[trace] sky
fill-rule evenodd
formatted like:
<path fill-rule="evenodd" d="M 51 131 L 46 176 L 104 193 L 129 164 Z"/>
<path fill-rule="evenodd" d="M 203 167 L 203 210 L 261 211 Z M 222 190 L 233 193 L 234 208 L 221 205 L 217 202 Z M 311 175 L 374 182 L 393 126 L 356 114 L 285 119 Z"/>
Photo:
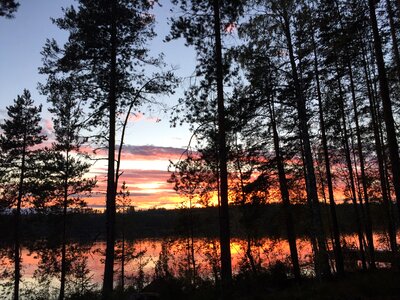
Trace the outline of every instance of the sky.
<path fill-rule="evenodd" d="M 77 2 L 72 0 L 21 0 L 19 9 L 13 19 L 0 18 L 0 121 L 6 117 L 6 107 L 12 104 L 14 99 L 26 89 L 30 91 L 36 104 L 43 104 L 43 118 L 42 125 L 45 131 L 51 135 L 52 123 L 45 97 L 37 91 L 38 82 L 45 82 L 45 77 L 38 74 L 38 69 L 41 65 L 41 51 L 47 38 L 55 38 L 61 45 L 67 38 L 67 33 L 60 30 L 52 23 L 50 18 L 56 18 L 62 16 L 62 7 L 66 7 Z M 153 112 L 138 113 L 129 123 L 126 136 L 123 160 L 120 168 L 124 171 L 120 181 L 126 181 L 132 196 L 133 203 L 138 209 L 157 208 L 176 208 L 182 200 L 173 192 L 171 184 L 166 182 L 169 176 L 167 170 L 170 160 L 177 161 L 190 140 L 190 133 L 187 126 L 171 128 L 169 122 L 169 113 L 165 114 L 154 108 Z M 195 63 L 195 55 L 192 49 L 185 47 L 183 39 L 167 43 L 162 42 L 169 30 L 167 19 L 171 16 L 169 0 L 165 1 L 160 0 L 162 7 L 155 7 L 156 25 L 157 38 L 148 44 L 154 54 L 163 52 L 167 64 L 177 69 L 176 74 L 185 79 L 193 74 Z M 104 161 L 99 161 L 92 168 L 91 175 L 97 175 L 99 187 L 92 198 L 88 200 L 90 206 L 98 208 L 104 207 L 105 197 L 105 176 L 106 166 Z M 183 84 L 172 97 L 161 99 L 169 107 L 174 105 L 182 94 L 187 81 L 183 81 Z M 97 153 L 97 157 L 106 156 L 106 151 Z"/>

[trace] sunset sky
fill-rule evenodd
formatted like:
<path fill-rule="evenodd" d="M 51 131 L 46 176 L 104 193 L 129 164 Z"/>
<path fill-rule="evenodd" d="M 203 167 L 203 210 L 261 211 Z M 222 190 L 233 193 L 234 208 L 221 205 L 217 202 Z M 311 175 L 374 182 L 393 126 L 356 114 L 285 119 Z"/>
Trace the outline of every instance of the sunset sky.
<path fill-rule="evenodd" d="M 56 18 L 62 16 L 62 8 L 70 5 L 76 1 L 70 0 L 37 0 L 33 1 L 21 0 L 21 5 L 14 19 L 9 20 L 4 18 L 0 18 L 0 119 L 6 118 L 6 106 L 11 105 L 16 96 L 22 94 L 23 89 L 29 89 L 36 104 L 43 103 L 43 129 L 51 136 L 52 127 L 51 116 L 47 110 L 46 98 L 38 93 L 37 84 L 44 81 L 45 77 L 38 75 L 38 68 L 42 65 L 40 52 L 47 38 L 55 38 L 61 45 L 67 39 L 67 33 L 61 31 L 51 22 L 50 17 Z M 126 181 L 133 197 L 134 205 L 140 208 L 162 207 L 173 208 L 181 201 L 166 181 L 169 176 L 167 169 L 170 160 L 178 160 L 191 135 L 187 127 L 170 128 L 169 119 L 169 112 L 165 114 L 158 111 L 156 106 L 152 112 L 138 113 L 131 119 L 125 140 L 124 156 L 121 168 L 124 172 L 120 182 Z M 156 7 L 154 11 L 157 23 L 156 28 L 158 36 L 149 46 L 155 55 L 162 51 L 165 55 L 165 61 L 171 66 L 177 69 L 177 75 L 184 78 L 191 76 L 194 70 L 195 56 L 193 51 L 185 47 L 183 40 L 166 43 L 162 42 L 168 32 L 167 18 L 171 16 L 169 1 L 161 1 L 163 7 Z M 104 206 L 105 172 L 106 166 L 104 161 L 99 161 L 93 166 L 92 173 L 98 177 L 99 183 L 98 191 L 89 201 L 91 206 L 100 208 Z M 184 81 L 182 87 L 177 90 L 175 95 L 169 98 L 162 99 L 165 104 L 170 107 L 174 105 L 189 81 Z M 106 157 L 106 151 L 97 153 L 97 157 Z"/>

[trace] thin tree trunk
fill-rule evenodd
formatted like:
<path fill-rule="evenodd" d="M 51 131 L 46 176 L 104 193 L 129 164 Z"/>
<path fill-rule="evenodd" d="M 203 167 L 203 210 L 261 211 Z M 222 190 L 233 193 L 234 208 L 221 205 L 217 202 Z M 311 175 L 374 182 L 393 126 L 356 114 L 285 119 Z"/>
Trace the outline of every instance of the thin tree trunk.
<path fill-rule="evenodd" d="M 317 259 L 318 247 L 317 239 L 315 233 L 312 232 L 312 228 L 308 231 L 310 231 L 308 235 L 310 239 L 311 246 L 314 259 L 314 265 L 315 271 L 317 275 L 320 274 L 320 269 L 319 260 Z M 307 182 L 308 178 L 307 177 L 307 172 L 305 160 L 304 149 L 302 140 L 300 140 L 301 155 L 302 161 L 302 168 L 304 176 L 305 184 L 306 188 L 308 184 Z M 307 214 L 307 218 L 312 220 L 312 202 L 308 192 L 307 195 L 307 205 L 309 209 L 309 214 Z M 311 226 L 312 227 L 312 223 Z"/>
<path fill-rule="evenodd" d="M 369 204 L 369 199 L 365 171 L 365 166 L 362 145 L 359 122 L 355 91 L 354 84 L 352 67 L 349 61 L 348 66 L 350 80 L 350 84 L 353 106 L 354 116 L 356 127 L 357 147 L 358 151 L 361 174 L 361 180 L 364 197 L 364 201 L 366 214 L 366 222 L 365 226 L 368 243 L 370 258 L 370 267 L 375 270 L 375 254 L 373 238 L 372 229 L 372 221 Z"/>
<path fill-rule="evenodd" d="M 121 263 L 121 291 L 124 292 L 125 288 L 125 212 L 123 209 L 122 224 L 122 236 Z"/>
<path fill-rule="evenodd" d="M 21 170 L 20 174 L 18 191 L 17 206 L 15 214 L 14 233 L 14 296 L 14 300 L 19 300 L 19 288 L 21 275 L 20 268 L 20 237 L 21 207 L 22 203 L 23 189 L 25 174 L 26 149 L 26 132 L 24 132 L 22 156 L 21 161 Z"/>
<path fill-rule="evenodd" d="M 64 184 L 63 207 L 63 219 L 62 238 L 61 261 L 61 270 L 60 283 L 59 300 L 63 300 L 65 296 L 65 292 L 66 270 L 66 220 L 67 216 L 68 196 L 68 188 L 69 166 L 69 152 L 67 149 L 66 154 L 66 167 L 64 180 Z"/>
<path fill-rule="evenodd" d="M 375 104 L 374 95 L 372 89 L 366 57 L 365 50 L 364 46 L 362 48 L 363 59 L 362 60 L 366 81 L 368 96 L 370 106 L 371 122 L 373 126 L 374 133 L 375 147 L 375 151 L 377 156 L 379 171 L 380 183 L 383 203 L 385 207 L 386 216 L 388 221 L 387 228 L 389 236 L 389 240 L 392 253 L 392 267 L 398 268 L 397 255 L 397 250 L 396 231 L 395 224 L 392 212 L 391 205 L 389 198 L 390 192 L 390 188 L 388 188 L 388 179 L 385 175 L 384 156 L 382 145 L 380 137 L 380 133 L 377 120 L 377 109 Z"/>
<path fill-rule="evenodd" d="M 189 203 L 189 209 L 190 235 L 190 263 L 192 266 L 192 278 L 191 282 L 193 286 L 196 286 L 196 282 L 197 272 L 195 257 L 195 249 L 194 244 L 195 246 L 194 237 L 194 225 L 193 214 L 192 199 L 190 196 Z"/>
<path fill-rule="evenodd" d="M 362 267 L 365 271 L 367 268 L 364 248 L 363 241 L 363 237 L 362 222 L 360 217 L 359 210 L 356 197 L 356 192 L 352 164 L 351 160 L 350 149 L 348 141 L 348 137 L 344 106 L 343 92 L 342 89 L 339 74 L 337 74 L 338 78 L 338 82 L 340 102 L 340 110 L 342 122 L 343 132 L 343 143 L 348 171 L 349 171 L 349 176 L 351 192 L 351 197 L 354 209 L 354 212 L 356 220 L 358 239 L 359 242 L 360 256 L 362 264 Z"/>
<path fill-rule="evenodd" d="M 382 198 L 385 209 L 387 220 L 387 228 L 389 236 L 389 240 L 392 253 L 392 267 L 398 268 L 397 252 L 396 229 L 391 206 L 391 202 L 389 199 L 390 191 L 388 188 L 388 179 L 385 174 L 385 170 L 383 154 L 382 145 L 380 139 L 380 135 L 378 126 L 377 121 L 376 113 L 376 109 L 372 94 L 370 90 L 371 89 L 369 81 L 367 82 L 368 88 L 369 100 L 370 106 L 371 120 L 374 129 L 375 151 L 377 155 L 382 196 Z"/>
<path fill-rule="evenodd" d="M 317 275 L 319 277 L 325 277 L 330 276 L 330 269 L 328 253 L 326 247 L 326 241 L 321 214 L 317 190 L 314 166 L 308 129 L 306 105 L 299 78 L 297 71 L 293 50 L 292 38 L 290 28 L 289 18 L 285 10 L 283 14 L 284 23 L 284 27 L 289 53 L 290 62 L 295 89 L 297 103 L 297 107 L 299 123 L 300 135 L 303 142 L 305 161 L 307 176 L 307 194 L 310 200 L 311 206 L 312 228 L 313 232 L 317 240 L 318 247 L 316 255 L 320 268 Z"/>
<path fill-rule="evenodd" d="M 246 228 L 247 244 L 246 255 L 249 261 L 253 274 L 257 274 L 257 269 L 256 267 L 254 258 L 251 251 L 251 234 L 249 226 L 245 226 Z M 237 158 L 236 161 L 237 168 L 239 172 L 240 180 L 240 184 L 242 201 L 241 205 L 242 205 L 244 210 L 247 208 L 245 207 L 246 201 L 246 195 L 244 191 L 244 185 L 242 169 L 240 161 L 239 155 L 236 155 Z M 235 134 L 235 142 L 236 150 L 238 153 L 239 149 L 237 141 L 237 137 Z"/>
<path fill-rule="evenodd" d="M 218 141 L 219 149 L 218 153 L 220 174 L 220 195 L 221 199 L 220 214 L 220 235 L 221 257 L 221 272 L 222 294 L 222 299 L 228 299 L 229 287 L 231 285 L 232 273 L 230 243 L 229 213 L 228 198 L 228 182 L 227 159 L 226 137 L 225 118 L 224 96 L 223 91 L 222 51 L 220 25 L 220 7 L 219 0 L 213 0 L 214 25 L 215 45 L 216 79 L 217 87 L 218 113 Z"/>
<path fill-rule="evenodd" d="M 314 34 L 313 33 L 312 37 L 314 57 L 314 67 L 317 87 L 317 91 L 319 111 L 319 115 L 321 135 L 324 157 L 326 173 L 326 178 L 328 187 L 329 203 L 330 210 L 332 221 L 333 232 L 334 242 L 334 248 L 336 267 L 338 274 L 342 275 L 344 272 L 344 264 L 342 251 L 340 241 L 340 232 L 337 218 L 336 209 L 336 204 L 334 199 L 334 195 L 332 179 L 329 154 L 327 143 L 325 124 L 323 113 L 322 98 L 320 86 L 319 72 L 317 56 Z"/>
<path fill-rule="evenodd" d="M 397 74 L 398 80 L 400 83 L 400 54 L 399 52 L 398 41 L 396 33 L 396 27 L 395 25 L 393 11 L 392 6 L 390 0 L 386 0 L 386 4 L 389 20 L 390 28 L 392 43 L 392 48 L 395 62 L 396 66 L 396 72 Z"/>
<path fill-rule="evenodd" d="M 397 0 L 396 3 L 398 16 L 400 19 L 400 0 Z"/>
<path fill-rule="evenodd" d="M 106 208 L 106 253 L 102 297 L 104 300 L 109 298 L 113 290 L 113 286 L 115 250 L 115 230 L 116 208 L 115 165 L 115 145 L 116 123 L 116 84 L 117 80 L 116 75 L 116 23 L 115 16 L 116 4 L 116 0 L 112 0 L 111 7 L 111 27 L 110 64 L 110 89 L 108 97 L 109 119 L 108 159 L 107 191 Z"/>
<path fill-rule="evenodd" d="M 275 156 L 277 164 L 279 183 L 283 206 L 289 245 L 290 252 L 294 276 L 298 282 L 301 278 L 300 268 L 297 249 L 296 242 L 296 236 L 294 226 L 291 206 L 290 201 L 289 194 L 285 172 L 279 144 L 279 137 L 277 129 L 273 100 L 271 99 L 272 103 L 268 103 L 269 111 L 271 120 L 271 124 L 273 133 Z"/>
<path fill-rule="evenodd" d="M 396 202 L 399 214 L 400 214 L 400 162 L 398 146 L 395 127 L 389 90 L 384 60 L 380 35 L 378 28 L 375 10 L 375 2 L 372 0 L 368 0 L 371 25 L 373 32 L 376 63 L 378 70 L 378 76 L 380 88 L 380 97 L 381 95 L 385 123 L 386 127 L 387 141 L 389 150 L 392 173 L 394 190 L 395 190 Z"/>

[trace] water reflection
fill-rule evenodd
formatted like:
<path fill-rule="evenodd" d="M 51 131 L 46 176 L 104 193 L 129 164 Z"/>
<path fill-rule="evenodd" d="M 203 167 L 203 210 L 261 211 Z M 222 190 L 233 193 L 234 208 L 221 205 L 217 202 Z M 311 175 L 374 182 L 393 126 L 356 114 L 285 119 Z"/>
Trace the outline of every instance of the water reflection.
<path fill-rule="evenodd" d="M 186 238 L 169 238 L 165 239 L 143 239 L 131 241 L 118 242 L 116 246 L 115 279 L 116 287 L 123 285 L 132 286 L 139 291 L 154 278 L 176 277 L 190 284 L 195 284 L 200 280 L 207 279 L 215 281 L 219 279 L 219 244 L 217 239 L 211 238 L 195 238 L 192 243 Z M 21 252 L 22 264 L 22 274 L 21 293 L 22 299 L 50 299 L 57 298 L 57 294 L 60 284 L 60 260 L 61 246 L 40 241 L 30 245 L 24 245 Z M 66 281 L 66 295 L 81 294 L 97 289 L 101 286 L 104 263 L 105 242 L 98 241 L 94 243 L 71 243 L 67 245 L 67 259 L 68 271 Z M 243 272 L 255 272 L 262 269 L 268 269 L 279 263 L 290 265 L 290 253 L 288 241 L 284 239 L 263 238 L 249 241 L 244 239 L 234 238 L 231 242 L 232 264 L 234 275 Z M 13 276 L 12 251 L 11 247 L 2 246 L 0 262 L 0 299 L 9 299 L 12 293 Z M 306 276 L 313 274 L 313 261 L 312 248 L 309 240 L 305 238 L 297 239 L 297 245 L 302 273 Z M 357 238 L 354 234 L 343 237 L 342 243 L 346 251 L 351 252 L 357 249 Z M 377 250 L 388 250 L 387 237 L 383 234 L 375 233 L 374 238 Z M 359 267 L 360 263 L 357 256 L 347 257 L 346 266 L 347 270 Z M 333 249 L 329 243 L 328 248 Z"/>

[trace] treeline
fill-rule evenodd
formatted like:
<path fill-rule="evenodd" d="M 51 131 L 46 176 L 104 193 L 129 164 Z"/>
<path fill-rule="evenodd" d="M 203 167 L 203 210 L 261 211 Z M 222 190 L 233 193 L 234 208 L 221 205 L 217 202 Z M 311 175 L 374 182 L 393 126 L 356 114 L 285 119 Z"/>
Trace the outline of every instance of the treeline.
<path fill-rule="evenodd" d="M 400 14 L 400 1 L 324 0 L 185 1 L 171 0 L 173 14 L 168 41 L 182 37 L 197 52 L 197 64 L 193 80 L 171 115 L 173 124 L 188 123 L 192 129 L 195 143 L 188 148 L 185 159 L 171 164 L 171 179 L 177 192 L 186 197 L 185 210 L 190 220 L 195 220 L 194 203 L 207 205 L 216 198 L 219 205 L 220 271 L 222 297 L 228 299 L 232 275 L 230 248 L 231 224 L 233 229 L 240 221 L 230 218 L 228 202 L 241 206 L 242 227 L 246 232 L 250 254 L 255 234 L 263 219 L 260 207 L 277 198 L 282 202 L 285 230 L 289 241 L 293 275 L 298 281 L 301 277 L 296 242 L 301 230 L 294 204 L 305 204 L 307 228 L 312 244 L 316 277 L 321 278 L 344 274 L 342 243 L 346 223 L 339 218 L 337 203 L 347 201 L 351 203 L 358 240 L 359 256 L 363 270 L 376 268 L 373 230 L 379 222 L 384 224 L 392 255 L 391 266 L 398 269 L 397 221 L 400 210 L 400 168 L 397 124 L 399 109 L 400 58 L 398 46 Z M 35 106 L 28 91 L 17 97 L 13 106 L 7 107 L 9 118 L 1 124 L 1 207 L 14 211 L 14 299 L 19 299 L 21 207 L 27 204 L 46 211 L 56 211 L 64 220 L 60 232 L 64 242 L 61 250 L 59 299 L 63 299 L 67 272 L 67 217 L 70 210 L 82 206 L 82 195 L 91 192 L 97 180 L 83 177 L 90 165 L 78 155 L 84 143 L 91 141 L 108 150 L 105 224 L 106 250 L 102 293 L 105 300 L 113 293 L 117 209 L 117 197 L 123 210 L 129 203 L 129 190 L 120 181 L 120 165 L 126 127 L 130 115 L 146 103 L 156 103 L 159 95 L 171 95 L 180 81 L 165 65 L 161 56 L 151 57 L 148 43 L 155 35 L 152 8 L 159 2 L 118 0 L 108 1 L 82 0 L 64 10 L 64 16 L 53 21 L 56 26 L 68 32 L 68 41 L 62 46 L 53 39 L 47 40 L 42 52 L 43 64 L 39 71 L 47 80 L 38 87 L 50 102 L 53 115 L 55 141 L 50 148 L 41 147 L 45 138 L 40 129 L 40 107 Z M 13 1 L 1 1 L 0 16 L 11 17 L 17 6 Z M 189 220 L 185 228 L 193 249 L 195 225 Z M 378 203 L 384 208 L 384 218 L 374 219 L 373 207 Z M 332 241 L 335 267 L 331 269 L 328 240 Z M 329 216 L 325 217 L 321 201 L 329 205 Z M 197 266 L 192 252 L 193 270 Z"/>
<path fill-rule="evenodd" d="M 193 220 L 189 219 L 187 213 L 181 209 L 174 209 L 170 210 L 158 209 L 117 214 L 117 240 L 122 238 L 122 223 L 124 223 L 124 235 L 127 240 L 131 241 L 144 238 L 157 238 L 186 237 L 188 222 L 194 222 L 194 231 L 195 237 L 218 237 L 218 207 L 210 207 L 206 208 L 193 208 Z M 24 244 L 29 241 L 44 240 L 56 242 L 61 240 L 59 234 L 62 223 L 59 217 L 53 214 L 28 214 L 21 217 L 22 228 L 21 239 Z M 71 242 L 81 242 L 88 241 L 92 242 L 104 240 L 106 236 L 104 225 L 105 215 L 101 213 L 78 213 L 69 213 L 68 230 Z M 268 204 L 260 207 L 260 220 L 257 225 L 255 237 L 260 238 L 266 237 L 286 239 L 287 233 L 284 227 L 284 214 L 281 204 Z M 348 204 L 342 204 L 337 206 L 338 218 L 343 234 L 352 235 L 356 232 L 356 223 L 353 217 L 353 207 Z M 245 239 L 247 233 L 243 226 L 244 221 L 242 208 L 233 205 L 230 209 L 232 237 Z M 305 238 L 309 236 L 307 217 L 307 207 L 298 203 L 292 208 L 299 238 Z M 12 215 L 2 215 L 0 219 L 0 230 L 2 238 L 2 243 L 9 244 L 13 242 L 13 233 L 8 230 L 8 226 L 12 223 Z M 378 222 L 384 218 L 384 208 L 378 204 L 373 204 L 371 208 L 374 222 L 374 231 L 379 232 L 385 231 L 384 223 Z M 329 207 L 322 205 L 322 213 L 324 218 L 329 218 Z M 331 228 L 326 227 L 325 231 L 329 232 Z"/>

